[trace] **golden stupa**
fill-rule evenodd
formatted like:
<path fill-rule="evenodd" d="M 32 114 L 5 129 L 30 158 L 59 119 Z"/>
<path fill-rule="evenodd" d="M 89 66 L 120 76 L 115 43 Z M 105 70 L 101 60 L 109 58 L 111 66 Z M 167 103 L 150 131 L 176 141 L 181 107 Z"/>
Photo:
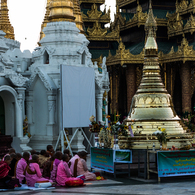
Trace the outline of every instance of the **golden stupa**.
<path fill-rule="evenodd" d="M 132 100 L 130 111 L 125 121 L 127 125 L 132 124 L 133 128 L 134 137 L 130 139 L 131 145 L 130 147 L 136 149 L 142 149 L 151 148 L 154 142 L 156 143 L 157 147 L 159 147 L 159 143 L 157 138 L 152 134 L 160 128 L 165 128 L 169 141 L 167 142 L 167 146 L 170 147 L 174 145 L 179 148 L 186 145 L 191 145 L 192 137 L 191 135 L 186 133 L 181 124 L 181 119 L 177 115 L 174 108 L 171 96 L 167 91 L 162 81 L 160 73 L 160 68 L 158 60 L 158 48 L 156 40 L 156 35 L 157 25 L 153 15 L 152 7 L 150 1 L 148 17 L 145 26 L 146 36 L 145 51 L 143 69 L 142 79 L 137 91 Z"/>
<path fill-rule="evenodd" d="M 1 0 L 1 4 L 0 17 L 0 30 L 4 31 L 6 33 L 5 38 L 11 39 L 15 39 L 14 33 L 14 29 L 12 25 L 10 24 L 8 12 L 9 12 L 7 4 L 7 0 Z"/>
<path fill-rule="evenodd" d="M 82 18 L 80 7 L 79 0 L 47 0 L 46 11 L 45 15 L 44 20 L 41 26 L 40 39 L 41 40 L 45 35 L 43 31 L 43 30 L 47 25 L 47 23 L 51 22 L 62 21 L 66 21 L 75 22 L 77 27 L 80 31 L 82 33 L 84 33 L 83 27 L 83 23 Z M 38 43 L 39 45 L 41 44 L 39 43 Z"/>
<path fill-rule="evenodd" d="M 52 22 L 65 21 L 74 22 L 75 18 L 73 12 L 73 2 L 70 0 L 51 0 L 49 8 L 50 10 L 49 21 Z"/>

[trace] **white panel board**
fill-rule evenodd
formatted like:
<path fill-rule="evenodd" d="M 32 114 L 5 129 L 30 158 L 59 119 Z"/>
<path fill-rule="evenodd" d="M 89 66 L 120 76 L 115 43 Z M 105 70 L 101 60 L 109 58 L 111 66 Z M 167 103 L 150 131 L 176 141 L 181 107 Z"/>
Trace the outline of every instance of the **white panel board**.
<path fill-rule="evenodd" d="M 83 67 L 69 66 L 65 65 L 61 65 L 61 78 L 62 106 L 62 117 L 63 127 L 65 128 L 69 128 L 88 127 L 90 123 L 89 119 L 91 115 L 95 115 L 95 73 L 93 68 Z"/>

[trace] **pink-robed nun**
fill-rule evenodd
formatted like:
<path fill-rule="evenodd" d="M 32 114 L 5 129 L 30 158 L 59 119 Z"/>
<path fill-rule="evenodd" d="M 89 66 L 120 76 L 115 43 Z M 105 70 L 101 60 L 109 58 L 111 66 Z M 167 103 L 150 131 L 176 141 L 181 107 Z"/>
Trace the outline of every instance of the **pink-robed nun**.
<path fill-rule="evenodd" d="M 24 180 L 25 176 L 24 174 L 27 164 L 28 161 L 30 156 L 28 152 L 24 152 L 23 154 L 23 158 L 20 159 L 17 164 L 16 171 L 16 178 L 20 180 L 18 181 L 21 183 L 23 182 L 24 184 Z"/>
<path fill-rule="evenodd" d="M 63 154 L 65 155 L 62 155 L 62 160 L 58 166 L 57 172 L 57 176 L 56 179 L 57 183 L 61 186 L 65 186 L 65 182 L 70 178 L 71 178 L 72 174 L 70 169 L 68 165 L 69 159 L 70 159 L 68 155 L 67 154 Z"/>
<path fill-rule="evenodd" d="M 42 177 L 41 171 L 38 163 L 39 162 L 39 158 L 38 155 L 34 154 L 33 156 L 32 154 L 32 159 L 27 167 L 25 175 L 26 177 L 26 181 L 28 186 L 33 187 L 34 187 L 35 183 L 40 182 L 51 182 L 51 183 L 54 181 L 46 179 Z"/>

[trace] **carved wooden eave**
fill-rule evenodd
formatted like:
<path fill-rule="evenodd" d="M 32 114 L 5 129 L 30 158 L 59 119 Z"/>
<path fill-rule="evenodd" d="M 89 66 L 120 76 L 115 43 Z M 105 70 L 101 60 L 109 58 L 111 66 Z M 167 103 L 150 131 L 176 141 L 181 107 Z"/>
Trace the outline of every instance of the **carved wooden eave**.
<path fill-rule="evenodd" d="M 183 0 L 180 2 L 176 2 L 176 11 L 179 12 L 180 15 L 183 15 L 189 13 L 195 13 L 195 0 L 191 0 L 190 4 L 188 1 L 189 0 Z"/>
<path fill-rule="evenodd" d="M 181 46 L 178 46 L 178 51 L 175 52 L 173 46 L 168 54 L 164 54 L 161 50 L 158 54 L 160 64 L 173 62 L 177 62 L 181 61 L 184 63 L 187 61 L 195 61 L 195 51 L 193 48 L 193 46 L 189 46 L 189 44 L 186 38 L 184 37 L 181 43 Z M 109 51 L 109 55 L 107 58 L 107 65 L 109 66 L 113 65 L 117 65 L 119 64 L 123 66 L 125 63 L 125 65 L 130 64 L 143 64 L 144 60 L 144 47 L 141 53 L 136 55 L 131 54 L 129 50 L 127 49 L 125 49 L 125 45 L 121 42 L 119 44 L 118 50 L 116 51 L 116 55 L 112 56 L 110 52 Z"/>
<path fill-rule="evenodd" d="M 195 31 L 195 17 L 192 15 L 191 15 L 188 20 L 184 27 L 183 26 L 183 21 L 179 17 L 177 21 L 175 18 L 175 22 L 172 16 L 172 18 L 168 20 L 168 26 L 167 24 L 168 32 L 168 37 L 170 37 L 178 35 L 182 35 L 184 33 L 189 33 L 193 34 Z"/>
<path fill-rule="evenodd" d="M 101 26 L 101 22 L 100 24 L 97 20 L 94 24 L 95 25 L 91 28 L 88 28 L 87 31 L 88 35 L 86 35 L 86 36 L 89 41 L 93 40 L 94 42 L 94 40 L 99 41 L 117 41 L 119 38 L 119 29 L 117 30 L 113 30 L 112 32 L 108 33 L 107 29 L 102 29 Z"/>
<path fill-rule="evenodd" d="M 114 18 L 114 21 L 110 23 L 110 27 L 111 29 L 115 29 L 118 28 L 118 24 L 120 26 L 124 26 L 126 22 L 126 19 L 123 17 L 122 16 L 120 12 L 118 11 L 117 11 Z"/>
<path fill-rule="evenodd" d="M 92 3 L 100 4 L 104 4 L 105 2 L 105 0 L 79 0 L 81 5 L 81 3 L 87 3 L 94 4 Z"/>
<path fill-rule="evenodd" d="M 120 8 L 125 6 L 129 4 L 137 1 L 138 0 L 117 0 L 116 2 L 117 4 Z"/>
<path fill-rule="evenodd" d="M 116 55 L 114 56 L 113 57 L 109 51 L 109 56 L 107 58 L 107 66 L 119 64 L 122 66 L 125 64 L 140 64 L 144 62 L 144 47 L 143 50 L 140 54 L 136 55 L 131 54 L 129 50 L 127 49 L 125 49 L 125 45 L 121 42 L 119 44 L 118 50 L 116 51 Z"/>
<path fill-rule="evenodd" d="M 143 13 L 142 10 L 141 6 L 139 5 L 138 4 L 137 11 L 134 15 L 132 19 L 131 19 L 122 26 L 120 26 L 121 31 L 126 30 L 130 28 L 138 26 L 138 29 L 141 25 L 143 26 L 145 25 L 148 15 L 147 13 Z M 157 23 L 158 26 L 167 26 L 167 20 L 165 19 L 158 18 L 156 17 L 155 19 Z"/>
<path fill-rule="evenodd" d="M 187 61 L 195 61 L 195 49 L 194 51 L 193 46 L 189 46 L 189 44 L 186 38 L 184 37 L 181 43 L 181 46 L 178 46 L 178 51 L 174 52 L 173 46 L 168 54 L 164 54 L 163 52 L 159 52 L 159 62 L 162 63 L 174 62 L 178 61 L 182 61 L 184 63 Z"/>
<path fill-rule="evenodd" d="M 183 34 L 183 22 L 181 17 L 178 12 L 177 13 L 171 14 L 167 13 L 166 17 L 168 18 L 167 25 L 168 33 L 168 37 L 170 37 L 178 35 Z"/>
<path fill-rule="evenodd" d="M 102 15 L 102 11 L 101 14 L 97 13 L 92 14 L 88 15 L 87 15 L 82 12 L 82 16 L 83 22 L 91 22 L 93 23 L 97 21 L 97 20 L 101 23 L 105 23 L 105 24 L 110 22 L 110 12 L 105 13 L 107 14 Z"/>
<path fill-rule="evenodd" d="M 188 33 L 188 32 L 192 34 L 193 34 L 193 33 L 195 30 L 195 18 L 192 14 L 189 19 L 185 25 L 184 28 L 184 33 Z"/>

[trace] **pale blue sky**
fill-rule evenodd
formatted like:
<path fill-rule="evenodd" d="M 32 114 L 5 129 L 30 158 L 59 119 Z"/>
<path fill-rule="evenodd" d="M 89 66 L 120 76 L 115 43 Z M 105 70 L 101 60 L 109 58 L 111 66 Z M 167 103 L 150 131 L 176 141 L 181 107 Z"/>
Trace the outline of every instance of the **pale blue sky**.
<path fill-rule="evenodd" d="M 41 26 L 44 16 L 45 12 L 46 0 L 8 0 L 8 5 L 10 20 L 11 23 L 14 28 L 15 35 L 15 39 L 20 42 L 21 42 L 21 49 L 22 51 L 28 49 L 32 52 L 37 45 L 38 40 L 39 42 L 39 37 Z M 105 4 L 107 5 L 107 10 L 109 6 L 111 6 L 111 10 L 112 14 L 111 13 L 112 21 L 114 17 L 114 13 L 116 9 L 115 6 L 115 0 L 106 0 Z M 102 6 L 103 10 L 104 6 Z"/>

